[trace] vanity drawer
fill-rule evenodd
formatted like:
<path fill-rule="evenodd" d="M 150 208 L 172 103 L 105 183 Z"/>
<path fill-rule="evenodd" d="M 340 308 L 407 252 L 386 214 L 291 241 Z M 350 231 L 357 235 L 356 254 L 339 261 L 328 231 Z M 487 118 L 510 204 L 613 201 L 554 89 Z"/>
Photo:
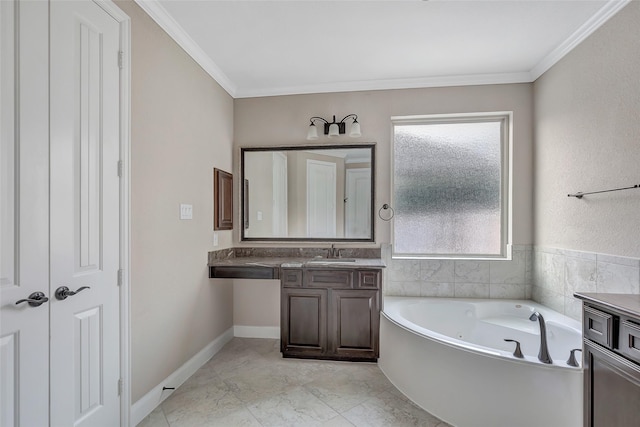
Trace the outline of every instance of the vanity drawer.
<path fill-rule="evenodd" d="M 635 362 L 640 363 L 640 325 L 630 321 L 625 320 L 620 323 L 619 344 L 619 351 L 624 355 Z"/>
<path fill-rule="evenodd" d="M 614 335 L 613 331 L 614 325 L 614 316 L 585 305 L 583 313 L 583 332 L 585 337 L 591 340 L 609 348 L 614 348 Z"/>
<path fill-rule="evenodd" d="M 302 285 L 303 273 L 303 269 L 293 269 L 281 268 L 281 281 L 283 287 L 301 287 Z"/>
<path fill-rule="evenodd" d="M 381 282 L 381 270 L 356 270 L 356 288 L 365 289 L 379 289 Z"/>
<path fill-rule="evenodd" d="M 327 288 L 353 288 L 353 272 L 349 269 L 306 269 L 304 281 L 306 287 Z"/>

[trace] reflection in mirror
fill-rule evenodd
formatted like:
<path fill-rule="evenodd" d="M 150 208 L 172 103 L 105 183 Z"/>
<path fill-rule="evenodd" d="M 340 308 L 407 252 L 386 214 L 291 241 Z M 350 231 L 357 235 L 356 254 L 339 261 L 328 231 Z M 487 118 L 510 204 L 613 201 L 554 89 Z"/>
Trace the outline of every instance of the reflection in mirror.
<path fill-rule="evenodd" d="M 241 148 L 242 188 L 242 240 L 280 241 L 285 240 L 374 241 L 372 212 L 374 198 L 375 144 L 359 145 Z"/>

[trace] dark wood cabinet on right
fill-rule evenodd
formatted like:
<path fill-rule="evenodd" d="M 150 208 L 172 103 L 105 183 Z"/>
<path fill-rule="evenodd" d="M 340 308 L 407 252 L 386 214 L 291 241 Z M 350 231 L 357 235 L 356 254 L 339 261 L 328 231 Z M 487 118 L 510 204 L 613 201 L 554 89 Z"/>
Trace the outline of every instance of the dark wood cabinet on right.
<path fill-rule="evenodd" d="M 576 294 L 583 302 L 584 366 L 584 426 L 591 427 L 635 426 L 640 425 L 640 295 L 606 294 Z"/>
<path fill-rule="evenodd" d="M 331 291 L 330 309 L 328 318 L 329 324 L 329 346 L 331 353 L 339 359 L 378 360 L 379 304 L 378 290 L 351 290 L 336 289 Z"/>
<path fill-rule="evenodd" d="M 284 357 L 291 357 L 360 361 L 376 361 L 379 353 L 379 324 L 381 289 L 381 269 L 349 269 L 313 268 L 287 269 L 283 268 L 281 273 L 282 277 L 281 324 L 281 350 Z"/>

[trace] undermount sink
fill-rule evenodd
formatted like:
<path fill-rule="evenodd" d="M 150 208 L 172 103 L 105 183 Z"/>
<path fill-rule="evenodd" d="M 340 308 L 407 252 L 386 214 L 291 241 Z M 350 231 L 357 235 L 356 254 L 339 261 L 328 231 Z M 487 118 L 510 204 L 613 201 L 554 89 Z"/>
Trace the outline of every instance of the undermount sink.
<path fill-rule="evenodd" d="M 357 261 L 355 259 L 341 258 L 323 258 L 321 259 L 314 259 L 306 262 L 306 264 L 334 264 L 349 263 L 353 263 Z"/>

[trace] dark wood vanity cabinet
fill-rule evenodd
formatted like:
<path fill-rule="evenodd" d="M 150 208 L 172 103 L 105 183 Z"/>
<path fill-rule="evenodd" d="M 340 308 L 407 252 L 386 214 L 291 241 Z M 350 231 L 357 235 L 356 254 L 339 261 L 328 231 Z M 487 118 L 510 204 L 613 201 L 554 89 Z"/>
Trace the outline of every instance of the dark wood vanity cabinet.
<path fill-rule="evenodd" d="M 331 291 L 330 310 L 328 319 L 330 333 L 329 338 L 331 353 L 339 359 L 377 360 L 378 354 L 379 308 L 379 290 L 352 290 L 336 289 Z"/>
<path fill-rule="evenodd" d="M 281 347 L 284 356 L 311 357 L 327 354 L 327 290 L 321 289 L 283 288 L 281 307 L 282 315 L 281 332 L 282 338 Z"/>
<path fill-rule="evenodd" d="M 378 347 L 381 288 L 381 269 L 348 269 L 314 268 L 288 269 L 283 268 L 281 274 L 282 284 L 281 317 L 281 350 L 284 357 L 314 358 L 323 359 L 361 361 L 376 361 L 379 353 Z"/>
<path fill-rule="evenodd" d="M 640 425 L 640 295 L 608 294 L 576 294 L 576 297 L 583 299 L 584 371 L 584 425 L 588 427 L 635 426 Z"/>

